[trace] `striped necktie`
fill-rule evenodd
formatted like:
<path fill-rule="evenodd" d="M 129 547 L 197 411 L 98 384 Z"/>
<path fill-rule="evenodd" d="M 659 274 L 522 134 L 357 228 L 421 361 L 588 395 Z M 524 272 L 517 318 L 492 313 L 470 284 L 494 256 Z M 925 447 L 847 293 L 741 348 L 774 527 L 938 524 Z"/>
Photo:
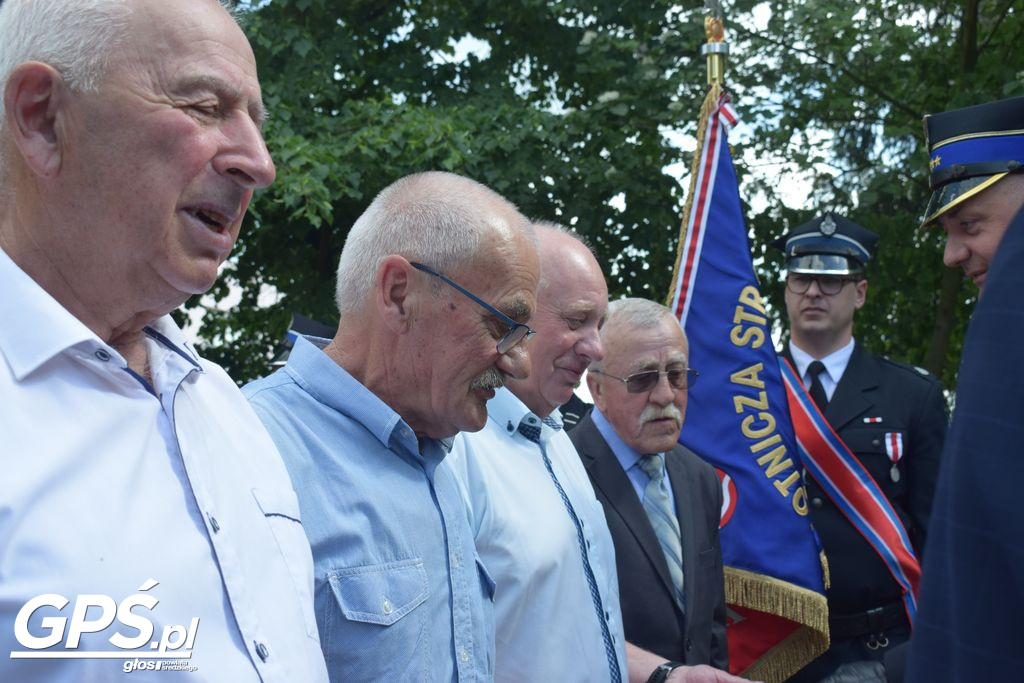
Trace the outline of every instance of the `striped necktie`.
<path fill-rule="evenodd" d="M 679 524 L 668 493 L 664 467 L 664 457 L 661 453 L 641 457 L 638 463 L 640 467 L 650 478 L 644 492 L 643 507 L 662 548 L 676 594 L 678 605 L 683 609 L 683 574 L 681 540 Z"/>

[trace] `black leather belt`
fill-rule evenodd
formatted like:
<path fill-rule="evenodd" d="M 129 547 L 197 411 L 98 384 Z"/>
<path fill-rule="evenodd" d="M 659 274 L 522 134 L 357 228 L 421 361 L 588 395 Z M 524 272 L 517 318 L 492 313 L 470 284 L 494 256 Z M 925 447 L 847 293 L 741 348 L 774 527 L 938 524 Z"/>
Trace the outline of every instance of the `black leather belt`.
<path fill-rule="evenodd" d="M 873 634 L 879 634 L 891 628 L 903 625 L 908 625 L 905 609 L 902 603 L 897 602 L 881 607 L 873 608 L 864 612 L 848 615 L 835 614 L 830 616 L 829 623 L 831 640 L 835 641 Z"/>

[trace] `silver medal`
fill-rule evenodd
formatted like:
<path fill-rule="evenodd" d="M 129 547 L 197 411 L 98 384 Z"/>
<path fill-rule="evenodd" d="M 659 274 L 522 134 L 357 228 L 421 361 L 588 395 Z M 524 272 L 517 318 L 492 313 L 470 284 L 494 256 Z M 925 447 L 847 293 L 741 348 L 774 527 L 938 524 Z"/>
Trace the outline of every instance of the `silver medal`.
<path fill-rule="evenodd" d="M 896 463 L 894 463 L 890 470 L 891 481 L 895 483 L 900 481 L 900 473 Z"/>

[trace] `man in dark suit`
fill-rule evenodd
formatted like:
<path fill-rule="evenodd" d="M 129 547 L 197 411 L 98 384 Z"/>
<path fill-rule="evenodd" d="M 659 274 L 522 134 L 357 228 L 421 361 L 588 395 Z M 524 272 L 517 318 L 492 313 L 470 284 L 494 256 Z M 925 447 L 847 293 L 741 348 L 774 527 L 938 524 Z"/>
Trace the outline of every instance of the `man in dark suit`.
<path fill-rule="evenodd" d="M 685 412 L 688 383 L 696 374 L 687 367 L 688 343 L 677 321 L 663 305 L 637 298 L 611 302 L 601 335 L 605 358 L 591 367 L 587 381 L 596 406 L 570 434 L 604 509 L 615 547 L 625 634 L 628 641 L 675 662 L 691 665 L 704 664 L 727 670 L 726 612 L 719 526 L 723 492 L 713 468 L 677 442 Z"/>
<path fill-rule="evenodd" d="M 947 234 L 945 261 L 950 267 L 959 267 L 983 289 L 968 330 L 960 366 L 956 409 L 944 456 L 923 579 L 918 620 L 911 644 L 906 679 L 913 681 L 1024 681 L 1024 653 L 1020 641 L 1020 621 L 1024 606 L 1024 553 L 1020 540 L 1023 525 L 1020 486 L 1024 476 L 1024 460 L 1019 456 L 1024 436 L 1024 382 L 1017 358 L 1024 333 L 1024 308 L 1019 304 L 1024 278 L 1024 112 L 1024 96 L 940 114 L 926 118 L 932 164 L 932 197 L 925 223 L 938 222 Z M 944 174 L 943 157 L 959 163 L 958 175 Z"/>
<path fill-rule="evenodd" d="M 875 248 L 877 235 L 840 215 L 826 214 L 796 228 L 773 244 L 786 254 L 788 271 L 785 299 L 790 325 L 790 342 L 783 352 L 798 374 L 831 427 L 875 480 L 902 522 L 920 559 L 929 519 L 947 421 L 941 383 L 924 370 L 869 354 L 853 337 L 853 318 L 865 302 L 867 289 L 865 267 Z M 849 680 L 882 680 L 882 661 L 888 649 L 909 639 L 909 625 L 902 599 L 902 589 L 881 557 L 811 477 L 805 477 L 811 517 L 828 559 L 832 585 L 827 591 L 832 646 L 790 680 L 803 682 L 820 681 L 833 674 L 855 676 Z"/>

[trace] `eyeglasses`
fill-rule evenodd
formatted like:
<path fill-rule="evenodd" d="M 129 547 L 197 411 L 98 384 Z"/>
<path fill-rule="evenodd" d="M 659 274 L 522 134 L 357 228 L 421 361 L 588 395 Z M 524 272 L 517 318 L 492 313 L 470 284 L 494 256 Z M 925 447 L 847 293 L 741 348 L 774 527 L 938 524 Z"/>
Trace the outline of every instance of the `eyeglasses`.
<path fill-rule="evenodd" d="M 517 345 L 521 341 L 534 335 L 535 331 L 525 324 L 517 322 L 446 276 L 433 270 L 422 263 L 410 262 L 410 265 L 419 270 L 437 277 L 482 307 L 510 329 L 498 340 L 496 347 L 498 354 L 505 354 Z"/>
<path fill-rule="evenodd" d="M 596 369 L 590 369 L 591 372 L 624 382 L 629 393 L 643 393 L 651 390 L 659 383 L 661 375 L 667 376 L 670 385 L 677 390 L 685 390 L 696 382 L 699 372 L 691 368 L 671 368 L 664 371 L 653 370 L 635 373 L 624 378 L 611 375 Z"/>
<path fill-rule="evenodd" d="M 795 294 L 805 294 L 809 289 L 812 282 L 817 282 L 819 291 L 824 295 L 830 296 L 839 293 L 847 282 L 854 282 L 861 278 L 827 275 L 814 275 L 798 273 L 789 273 L 787 280 L 787 288 Z"/>

